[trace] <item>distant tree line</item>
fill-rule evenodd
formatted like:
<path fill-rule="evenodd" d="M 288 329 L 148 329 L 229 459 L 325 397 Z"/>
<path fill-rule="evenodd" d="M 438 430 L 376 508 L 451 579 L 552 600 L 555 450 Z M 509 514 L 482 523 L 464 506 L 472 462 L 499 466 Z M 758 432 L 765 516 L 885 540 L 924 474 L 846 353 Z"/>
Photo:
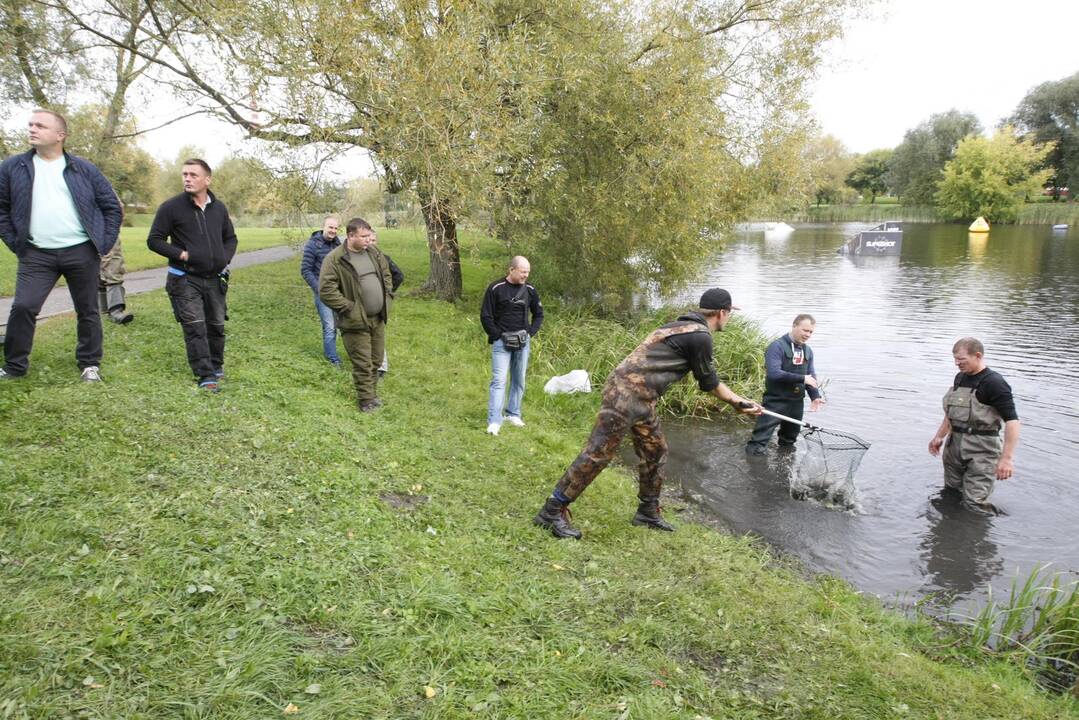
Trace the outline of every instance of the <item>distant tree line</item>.
<path fill-rule="evenodd" d="M 1056 201 L 1073 199 L 1079 187 L 1079 73 L 1060 80 L 1043 83 L 1030 90 L 1016 108 L 987 138 L 975 115 L 954 110 L 936 114 L 905 133 L 903 140 L 896 148 L 876 150 L 859 155 L 848 152 L 838 140 L 830 136 L 811 138 L 805 157 L 810 168 L 808 200 L 819 205 L 861 201 L 872 203 L 881 195 L 893 195 L 906 205 L 935 206 L 944 217 L 965 220 L 980 215 L 994 222 L 1013 222 L 1024 201 L 1043 194 Z"/>

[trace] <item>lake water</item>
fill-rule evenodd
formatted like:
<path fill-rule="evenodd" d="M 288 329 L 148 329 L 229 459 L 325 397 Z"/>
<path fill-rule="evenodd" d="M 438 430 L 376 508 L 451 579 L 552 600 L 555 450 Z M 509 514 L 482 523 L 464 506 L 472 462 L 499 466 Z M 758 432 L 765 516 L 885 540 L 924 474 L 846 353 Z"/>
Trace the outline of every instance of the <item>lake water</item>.
<path fill-rule="evenodd" d="M 909 602 L 929 596 L 950 597 L 960 604 L 984 600 L 987 584 L 1006 593 L 1017 573 L 1025 575 L 1044 562 L 1063 572 L 1079 572 L 1079 462 L 1079 230 L 1060 233 L 1042 226 L 994 227 L 988 237 L 969 234 L 962 226 L 906 224 L 901 257 L 846 257 L 835 250 L 863 224 L 800 226 L 791 234 L 740 233 L 732 237 L 699 283 L 689 288 L 681 299 L 696 299 L 703 288 L 717 285 L 730 289 L 736 303 L 772 337 L 787 331 L 795 314 L 809 311 L 818 321 L 812 342 L 819 378 L 826 382 L 826 408 L 805 418 L 827 428 L 852 432 L 873 443 L 857 474 L 861 512 L 851 514 L 790 498 L 788 491 L 789 458 L 780 457 L 773 446 L 765 463 L 749 461 L 742 450 L 749 428 L 702 423 L 667 426 L 671 450 L 668 475 L 736 531 L 753 532 L 816 569 L 841 576 L 859 588 L 890 601 Z M 1023 430 L 1013 479 L 997 483 L 993 500 L 1007 515 L 980 517 L 939 496 L 942 479 L 940 460 L 929 455 L 926 447 L 942 419 L 941 398 L 956 372 L 951 355 L 952 342 L 968 334 L 984 341 L 988 366 L 1002 373 L 1014 389 Z"/>

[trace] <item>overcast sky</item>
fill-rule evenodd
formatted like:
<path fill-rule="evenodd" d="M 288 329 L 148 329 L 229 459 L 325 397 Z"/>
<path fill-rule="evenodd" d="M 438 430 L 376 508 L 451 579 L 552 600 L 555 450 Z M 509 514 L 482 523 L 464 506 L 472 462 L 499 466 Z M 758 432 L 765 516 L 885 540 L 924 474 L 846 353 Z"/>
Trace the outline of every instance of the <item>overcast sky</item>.
<path fill-rule="evenodd" d="M 932 114 L 954 108 L 975 113 L 987 129 L 1012 112 L 1026 92 L 1040 82 L 1060 79 L 1079 71 L 1079 0 L 883 0 L 867 19 L 852 21 L 844 38 L 828 50 L 826 63 L 813 89 L 812 106 L 823 131 L 839 138 L 849 149 L 859 153 L 900 144 L 904 133 Z M 157 157 L 172 158 L 184 144 L 195 143 L 205 148 L 211 163 L 244 147 L 240 132 L 228 126 L 192 119 L 146 135 L 142 143 Z M 371 167 L 358 152 L 333 164 L 338 177 L 367 175 Z M 139 118 L 143 127 L 161 123 L 167 116 Z"/>
<path fill-rule="evenodd" d="M 954 108 L 975 113 L 987 129 L 1009 115 L 1029 89 L 1042 82 L 1061 79 L 1079 71 L 1079 0 L 885 0 L 871 18 L 849 24 L 845 38 L 831 50 L 811 102 L 823 131 L 840 139 L 849 149 L 858 152 L 897 146 L 905 132 L 932 114 Z"/>

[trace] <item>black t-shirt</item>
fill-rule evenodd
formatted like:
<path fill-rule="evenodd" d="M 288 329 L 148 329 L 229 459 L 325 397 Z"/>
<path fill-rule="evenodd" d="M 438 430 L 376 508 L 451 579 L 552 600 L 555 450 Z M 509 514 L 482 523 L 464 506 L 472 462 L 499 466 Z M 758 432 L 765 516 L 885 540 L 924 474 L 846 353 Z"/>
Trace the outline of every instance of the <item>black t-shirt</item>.
<path fill-rule="evenodd" d="M 713 338 L 711 332 L 693 332 L 670 336 L 663 341 L 668 346 L 687 361 L 689 367 L 698 383 L 700 390 L 711 393 L 720 383 L 714 363 L 713 348 Z M 696 313 L 687 313 L 665 327 L 690 321 L 706 324 L 704 317 Z"/>
<path fill-rule="evenodd" d="M 954 388 L 966 387 L 975 389 L 975 396 L 978 401 L 995 409 L 1001 416 L 1004 422 L 1019 419 L 1017 413 L 1011 388 L 1000 373 L 987 368 L 974 375 L 958 373 L 953 384 Z"/>

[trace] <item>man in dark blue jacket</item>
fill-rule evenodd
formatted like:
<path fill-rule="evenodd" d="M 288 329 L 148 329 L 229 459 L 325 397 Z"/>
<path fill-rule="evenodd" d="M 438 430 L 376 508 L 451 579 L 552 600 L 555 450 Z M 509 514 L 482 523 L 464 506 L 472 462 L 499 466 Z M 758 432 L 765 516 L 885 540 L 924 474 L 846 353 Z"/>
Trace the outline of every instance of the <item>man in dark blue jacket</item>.
<path fill-rule="evenodd" d="M 799 314 L 794 320 L 791 331 L 771 343 L 765 353 L 766 376 L 765 391 L 762 404 L 765 409 L 800 421 L 803 416 L 805 395 L 811 399 L 811 411 L 818 411 L 824 402 L 818 387 L 812 351 L 807 344 L 815 329 L 815 320 L 810 314 Z M 779 425 L 778 440 L 780 447 L 793 447 L 798 437 L 802 426 L 766 415 L 761 415 L 746 446 L 746 452 L 751 455 L 763 455 L 772 435 Z"/>
<path fill-rule="evenodd" d="M 67 154 L 62 146 L 67 136 L 67 121 L 54 111 L 34 110 L 29 121 L 29 152 L 14 156 L 0 164 L 0 238 L 18 258 L 15 295 L 9 316 L 4 344 L 5 364 L 0 370 L 0 379 L 19 378 L 27 373 L 38 313 L 60 276 L 65 277 L 77 316 L 76 360 L 84 382 L 100 382 L 99 368 L 102 355 L 102 331 L 97 295 L 101 256 L 107 253 L 117 241 L 122 218 L 121 206 L 113 188 L 96 166 L 84 159 Z"/>
<path fill-rule="evenodd" d="M 332 310 L 321 301 L 318 294 L 319 273 L 326 256 L 342 243 L 338 236 L 340 219 L 333 215 L 325 217 L 322 230 L 314 232 L 304 245 L 300 271 L 303 278 L 313 292 L 315 307 L 321 321 L 324 354 L 327 360 L 335 366 L 340 366 L 341 362 L 336 346 L 336 329 Z"/>

